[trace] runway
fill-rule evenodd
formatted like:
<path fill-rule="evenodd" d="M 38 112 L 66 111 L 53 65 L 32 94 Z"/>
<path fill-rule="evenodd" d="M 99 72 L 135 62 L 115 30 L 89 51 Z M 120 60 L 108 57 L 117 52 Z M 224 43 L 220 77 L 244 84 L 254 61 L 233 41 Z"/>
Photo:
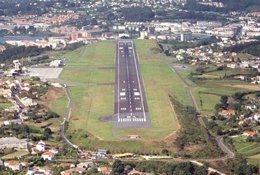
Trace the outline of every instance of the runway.
<path fill-rule="evenodd" d="M 136 54 L 134 45 L 131 40 L 121 40 L 117 42 L 116 76 L 115 95 L 114 116 L 115 114 L 114 126 L 120 128 L 145 128 L 150 127 L 150 121 L 148 109 L 141 74 L 139 68 L 138 60 Z"/>

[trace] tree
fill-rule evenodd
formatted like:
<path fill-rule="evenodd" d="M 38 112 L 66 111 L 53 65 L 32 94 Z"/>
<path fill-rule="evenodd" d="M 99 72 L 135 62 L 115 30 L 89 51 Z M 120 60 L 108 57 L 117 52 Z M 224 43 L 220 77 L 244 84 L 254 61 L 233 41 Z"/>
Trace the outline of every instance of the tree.
<path fill-rule="evenodd" d="M 244 94 L 240 92 L 236 92 L 233 96 L 234 99 L 239 101 L 242 100 Z"/>
<path fill-rule="evenodd" d="M 208 175 L 220 175 L 220 174 L 216 172 L 212 172 Z"/>
<path fill-rule="evenodd" d="M 217 111 L 221 109 L 222 108 L 222 104 L 218 103 L 215 105 L 215 110 Z"/>
<path fill-rule="evenodd" d="M 120 174 L 124 172 L 125 165 L 124 164 L 121 160 L 115 160 L 112 166 L 112 172 L 115 174 Z"/>
<path fill-rule="evenodd" d="M 149 21 L 153 19 L 155 14 L 154 13 L 149 7 L 129 7 L 131 8 L 126 8 L 122 9 L 122 13 L 125 19 L 125 20 L 129 21 L 133 21 L 137 22 L 138 21 L 142 22 Z"/>
<path fill-rule="evenodd" d="M 254 140 L 254 138 L 250 136 L 248 136 L 246 140 L 246 142 L 253 142 Z"/>
<path fill-rule="evenodd" d="M 224 95 L 223 97 L 222 95 L 220 101 L 223 106 L 223 107 L 227 107 L 228 103 L 227 105 L 228 100 L 228 96 Z"/>
<path fill-rule="evenodd" d="M 208 175 L 208 172 L 207 167 L 203 166 L 200 166 L 196 167 L 194 172 L 193 175 Z"/>
<path fill-rule="evenodd" d="M 51 136 L 52 134 L 52 130 L 49 128 L 45 128 L 43 134 L 47 141 Z"/>
<path fill-rule="evenodd" d="M 178 164 L 178 165 L 175 170 L 173 174 L 176 175 L 192 175 L 193 173 L 194 168 L 192 163 L 188 162 L 184 162 L 186 163 L 182 163 Z"/>
<path fill-rule="evenodd" d="M 169 50 L 165 50 L 164 53 L 166 56 L 170 56 L 171 54 Z"/>
<path fill-rule="evenodd" d="M 205 71 L 203 67 L 201 66 L 200 66 L 195 69 L 196 73 L 201 74 L 205 73 Z"/>
<path fill-rule="evenodd" d="M 217 126 L 216 122 L 214 121 L 209 121 L 207 125 L 208 128 L 211 129 L 212 129 L 216 126 Z"/>
<path fill-rule="evenodd" d="M 169 155 L 169 151 L 168 150 L 164 148 L 165 149 L 162 149 L 161 153 L 168 156 Z"/>

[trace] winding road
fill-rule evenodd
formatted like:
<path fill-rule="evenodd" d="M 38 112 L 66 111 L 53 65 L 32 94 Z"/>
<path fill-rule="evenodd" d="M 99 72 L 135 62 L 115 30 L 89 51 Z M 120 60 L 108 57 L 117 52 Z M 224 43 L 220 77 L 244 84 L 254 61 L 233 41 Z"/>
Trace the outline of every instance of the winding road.
<path fill-rule="evenodd" d="M 178 75 L 178 76 L 183 82 L 189 96 L 191 103 L 192 101 L 192 105 L 198 112 L 198 107 L 194 96 L 193 95 L 191 91 L 190 85 L 188 83 L 180 74 L 178 69 L 177 69 L 173 66 L 167 61 L 164 60 L 171 70 Z M 216 142 L 218 146 L 226 155 L 224 158 L 220 158 L 223 160 L 226 159 L 231 159 L 235 157 L 235 153 L 233 152 L 224 144 L 223 139 L 224 136 L 219 136 L 215 137 Z M 208 129 L 205 123 L 201 117 L 198 117 L 198 121 L 202 127 L 204 127 L 207 131 Z"/>
<path fill-rule="evenodd" d="M 67 144 L 76 149 L 81 153 L 83 153 L 83 152 L 78 146 L 74 144 L 66 137 L 65 132 L 65 127 L 66 121 L 68 122 L 70 118 L 72 110 L 72 105 L 73 107 L 72 103 L 71 94 L 67 85 L 65 83 L 64 85 L 64 90 L 66 93 L 68 100 L 67 106 L 67 110 L 64 115 L 64 120 L 61 124 L 61 136 Z"/>

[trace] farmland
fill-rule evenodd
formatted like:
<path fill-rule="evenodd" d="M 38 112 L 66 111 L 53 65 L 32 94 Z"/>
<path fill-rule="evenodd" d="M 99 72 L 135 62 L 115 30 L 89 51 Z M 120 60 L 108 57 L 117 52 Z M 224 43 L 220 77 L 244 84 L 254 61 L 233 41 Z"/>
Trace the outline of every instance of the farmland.
<path fill-rule="evenodd" d="M 260 145 L 259 143 L 251 142 L 246 142 L 246 137 L 244 136 L 238 136 L 240 137 L 233 138 L 234 145 L 238 153 L 242 154 L 243 155 L 247 158 L 250 163 L 257 164 L 259 165 L 260 159 L 259 152 L 260 154 Z"/>

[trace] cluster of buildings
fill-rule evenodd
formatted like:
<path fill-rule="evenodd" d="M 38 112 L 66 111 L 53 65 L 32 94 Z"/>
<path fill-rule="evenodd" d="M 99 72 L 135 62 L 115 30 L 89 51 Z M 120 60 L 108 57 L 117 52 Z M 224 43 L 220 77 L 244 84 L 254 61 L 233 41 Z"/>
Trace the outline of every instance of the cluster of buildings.
<path fill-rule="evenodd" d="M 242 105 L 241 106 L 242 112 L 238 113 L 236 110 L 229 107 L 226 109 L 221 110 L 219 113 L 219 115 L 229 120 L 234 119 L 238 122 L 238 126 L 242 128 L 246 128 L 250 127 L 252 128 L 251 130 L 247 130 L 243 129 L 242 134 L 242 135 L 247 136 L 255 137 L 259 136 L 258 130 L 253 128 L 255 128 L 255 126 L 259 126 L 260 122 L 260 101 L 259 97 L 257 97 L 253 100 L 244 99 L 246 100 L 244 100 Z"/>
<path fill-rule="evenodd" d="M 108 29 L 110 30 L 105 30 L 101 28 L 102 24 L 101 20 L 99 24 L 83 28 L 85 27 L 79 29 L 75 26 L 67 25 L 63 25 L 56 27 L 48 27 L 46 30 L 56 35 L 61 35 L 59 36 L 54 36 L 36 40 L 35 41 L 29 40 L 9 40 L 5 42 L 12 45 L 20 46 L 22 45 L 27 46 L 50 47 L 54 49 L 59 49 L 63 48 L 66 44 L 83 41 L 84 42 L 88 42 L 94 40 L 101 40 L 114 39 L 122 37 L 138 38 L 145 39 L 153 39 L 162 40 L 171 39 L 183 41 L 192 41 L 210 37 L 211 36 L 215 36 L 223 38 L 231 38 L 235 37 L 240 38 L 244 36 L 249 37 L 260 36 L 260 24 L 255 19 L 251 19 L 246 19 L 246 22 L 241 22 L 222 26 L 224 25 L 220 22 L 208 21 L 197 21 L 196 23 L 188 22 L 145 22 L 147 23 L 139 22 L 126 22 L 122 24 L 115 24 Z"/>
<path fill-rule="evenodd" d="M 31 98 L 32 96 L 36 97 L 37 95 L 37 91 L 34 91 L 30 92 L 31 88 L 40 86 L 40 84 L 32 85 L 29 83 L 25 82 L 21 82 L 18 80 L 0 80 L 0 96 L 11 103 L 11 107 L 7 108 L 6 108 L 0 113 L 6 113 L 10 114 L 4 116 L 10 116 L 6 118 L 1 118 L 1 124 L 4 125 L 10 125 L 14 124 L 18 125 L 22 124 L 25 121 L 29 119 L 29 118 L 26 114 L 29 110 L 34 108 L 37 104 L 37 102 Z M 24 94 L 26 94 L 31 94 L 28 96 Z"/>
<path fill-rule="evenodd" d="M 192 64 L 196 64 L 198 63 L 202 64 L 217 63 L 230 63 L 234 62 L 234 58 L 237 57 L 237 53 L 233 52 L 223 51 L 225 47 L 226 48 L 240 44 L 244 44 L 256 41 L 257 40 L 246 38 L 236 41 L 223 38 L 221 40 L 215 43 L 213 43 L 209 45 L 204 45 L 192 48 L 182 49 L 177 50 L 170 52 L 180 61 L 187 59 L 189 59 Z M 254 68 L 258 68 L 259 63 L 257 60 L 259 59 L 252 56 L 252 60 L 249 62 L 247 67 L 251 66 Z M 230 65 L 226 66 L 232 68 L 234 68 Z"/>
<path fill-rule="evenodd" d="M 36 33 L 47 33 L 48 35 L 36 40 L 26 39 L 8 39 L 6 43 L 17 46 L 37 46 L 42 48 L 46 47 L 50 47 L 54 49 L 62 49 L 68 44 L 79 42 L 89 42 L 95 40 L 100 40 L 115 39 L 125 37 L 146 39 L 169 40 L 192 41 L 215 36 L 223 38 L 229 38 L 254 37 L 260 35 L 260 24 L 258 20 L 258 14 L 241 15 L 236 22 L 223 23 L 219 21 L 191 20 L 173 21 L 169 22 L 161 21 L 156 19 L 150 22 L 130 22 L 123 20 L 120 10 L 125 7 L 140 6 L 140 2 L 144 6 L 148 6 L 154 11 L 155 11 L 161 8 L 166 9 L 177 10 L 173 5 L 174 3 L 183 4 L 187 1 L 185 0 L 148 0 L 120 1 L 110 0 L 112 1 L 101 0 L 97 1 L 90 1 L 86 2 L 80 1 L 74 1 L 79 10 L 77 12 L 66 7 L 62 8 L 65 10 L 60 11 L 62 3 L 58 2 L 57 8 L 53 8 L 47 13 L 40 16 L 34 15 L 19 15 L 11 17 L 6 17 L 0 24 L 0 30 L 3 29 L 7 30 L 13 33 L 15 27 L 34 28 Z M 106 13 L 98 10 L 106 7 L 111 9 L 111 13 L 115 16 L 115 19 L 109 21 L 106 17 Z M 221 7 L 224 5 L 220 2 L 204 1 L 200 2 L 212 6 Z M 96 21 L 95 24 L 87 23 L 81 24 L 92 20 Z M 89 14 L 87 17 L 81 14 L 86 13 Z M 5 49 L 0 47 L 0 52 Z M 82 11 L 82 9 L 86 9 L 86 11 Z M 31 34 L 35 34 L 33 31 Z"/>
<path fill-rule="evenodd" d="M 79 14 L 72 11 L 70 13 L 68 10 L 68 12 L 60 14 L 52 13 L 47 13 L 40 16 L 36 15 L 19 15 L 11 17 L 7 17 L 5 18 L 5 22 L 0 25 L 1 27 L 1 29 L 5 29 L 9 30 L 15 27 L 21 27 L 28 28 L 31 26 L 36 28 L 36 29 L 40 28 L 39 29 L 45 30 L 52 25 L 56 25 L 61 24 L 67 21 L 73 20 L 77 20 L 79 18 Z"/>

